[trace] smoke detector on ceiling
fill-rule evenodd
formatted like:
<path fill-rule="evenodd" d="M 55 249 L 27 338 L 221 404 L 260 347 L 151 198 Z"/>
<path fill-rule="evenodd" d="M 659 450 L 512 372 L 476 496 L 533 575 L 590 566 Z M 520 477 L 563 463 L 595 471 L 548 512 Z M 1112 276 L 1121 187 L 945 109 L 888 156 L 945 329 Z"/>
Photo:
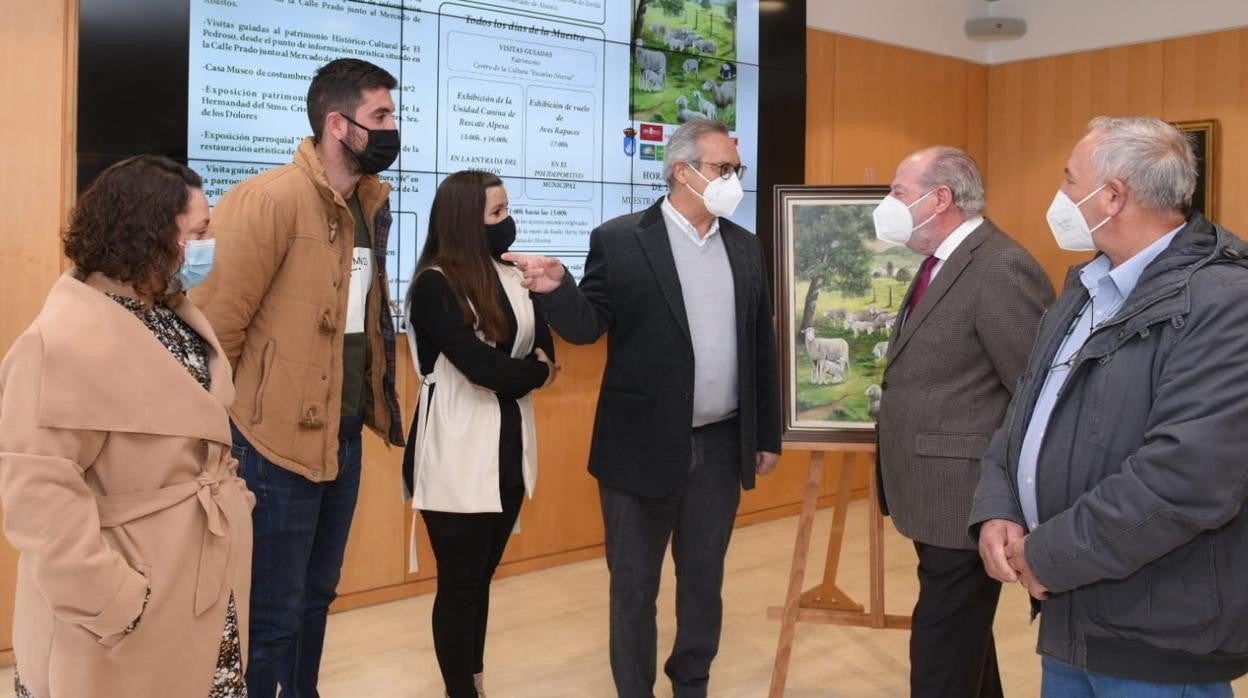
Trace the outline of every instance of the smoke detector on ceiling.
<path fill-rule="evenodd" d="M 996 16 L 1001 10 L 997 9 L 1010 4 L 1006 3 L 996 4 L 998 0 L 985 0 L 988 16 L 968 18 L 964 28 L 967 38 L 978 41 L 996 41 L 1017 39 L 1026 35 L 1027 25 L 1024 19 L 1017 17 L 1008 17 Z"/>

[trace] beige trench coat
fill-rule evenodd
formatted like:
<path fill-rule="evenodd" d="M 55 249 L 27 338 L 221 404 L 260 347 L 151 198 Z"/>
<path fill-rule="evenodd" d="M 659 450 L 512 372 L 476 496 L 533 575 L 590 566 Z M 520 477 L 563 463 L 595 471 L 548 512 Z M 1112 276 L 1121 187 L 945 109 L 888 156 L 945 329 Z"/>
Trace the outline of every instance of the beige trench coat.
<path fill-rule="evenodd" d="M 96 274 L 83 282 L 72 271 L 58 279 L 35 322 L 15 343 L 0 366 L 0 496 L 3 500 L 5 535 L 20 552 L 13 633 L 14 651 L 23 683 L 37 698 L 208 697 L 231 592 L 235 595 L 245 659 L 252 534 L 250 511 L 255 499 L 237 476 L 226 409 L 234 394 L 230 368 L 205 317 L 186 299 L 173 310 L 208 342 L 212 392 L 206 391 L 137 318 L 101 292 L 133 293 Z M 141 622 L 131 634 L 122 631 L 142 612 Z M 149 585 L 152 593 L 146 611 L 142 608 Z"/>

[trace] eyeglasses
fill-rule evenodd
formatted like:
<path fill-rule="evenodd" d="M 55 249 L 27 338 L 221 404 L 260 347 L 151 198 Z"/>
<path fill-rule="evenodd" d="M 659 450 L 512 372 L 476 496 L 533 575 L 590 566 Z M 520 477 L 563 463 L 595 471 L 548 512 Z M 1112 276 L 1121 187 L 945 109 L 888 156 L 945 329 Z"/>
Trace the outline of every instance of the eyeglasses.
<path fill-rule="evenodd" d="M 690 161 L 695 164 L 700 168 L 703 164 L 717 169 L 719 178 L 726 180 L 735 172 L 739 180 L 744 179 L 745 175 L 749 168 L 744 165 L 736 164 L 725 162 L 712 162 Z"/>
<path fill-rule="evenodd" d="M 1105 323 L 1105 318 L 1099 324 L 1095 320 L 1096 316 L 1093 296 L 1089 296 L 1084 308 L 1075 317 L 1063 338 L 1063 346 L 1078 327 L 1087 318 L 1089 336 Z M 1079 356 L 1085 343 L 1086 345 L 1087 337 L 1079 347 L 1074 348 L 1064 360 L 1056 361 L 1056 357 L 1049 367 L 1049 372 L 1064 369 L 1071 370 Z M 1058 345 L 1060 350 L 1062 345 Z"/>

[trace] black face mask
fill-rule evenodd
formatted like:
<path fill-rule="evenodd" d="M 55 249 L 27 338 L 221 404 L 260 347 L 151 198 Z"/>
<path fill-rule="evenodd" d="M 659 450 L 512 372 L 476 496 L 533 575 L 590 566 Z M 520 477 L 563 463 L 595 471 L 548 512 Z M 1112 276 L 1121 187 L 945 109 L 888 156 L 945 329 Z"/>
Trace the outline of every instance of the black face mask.
<path fill-rule="evenodd" d="M 342 115 L 348 122 L 367 132 L 368 136 L 363 152 L 356 152 L 344 141 L 340 141 L 346 150 L 355 161 L 361 173 L 366 174 L 376 174 L 390 167 L 397 158 L 400 151 L 400 138 L 398 129 L 370 129 L 360 124 L 344 114 Z"/>
<path fill-rule="evenodd" d="M 498 257 L 509 250 L 516 237 L 516 225 L 513 217 L 509 216 L 496 224 L 485 225 L 487 240 L 492 255 Z"/>

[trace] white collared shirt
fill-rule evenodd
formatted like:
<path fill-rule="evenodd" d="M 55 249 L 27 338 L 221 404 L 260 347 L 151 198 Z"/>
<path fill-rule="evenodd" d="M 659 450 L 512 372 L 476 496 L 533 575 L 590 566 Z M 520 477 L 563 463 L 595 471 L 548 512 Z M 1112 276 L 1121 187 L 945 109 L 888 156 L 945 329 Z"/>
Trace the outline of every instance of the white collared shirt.
<path fill-rule="evenodd" d="M 720 221 L 718 217 L 715 218 L 706 236 L 700 235 L 695 226 L 688 221 L 670 202 L 669 198 L 665 197 L 661 203 L 661 209 L 669 226 L 674 226 L 689 236 L 691 240 L 700 247 L 705 245 L 708 239 L 719 232 Z"/>
<path fill-rule="evenodd" d="M 954 229 L 937 248 L 933 255 L 938 259 L 932 269 L 929 282 L 935 278 L 945 263 L 952 255 L 964 240 L 982 224 L 985 219 L 981 216 L 973 216 Z"/>

